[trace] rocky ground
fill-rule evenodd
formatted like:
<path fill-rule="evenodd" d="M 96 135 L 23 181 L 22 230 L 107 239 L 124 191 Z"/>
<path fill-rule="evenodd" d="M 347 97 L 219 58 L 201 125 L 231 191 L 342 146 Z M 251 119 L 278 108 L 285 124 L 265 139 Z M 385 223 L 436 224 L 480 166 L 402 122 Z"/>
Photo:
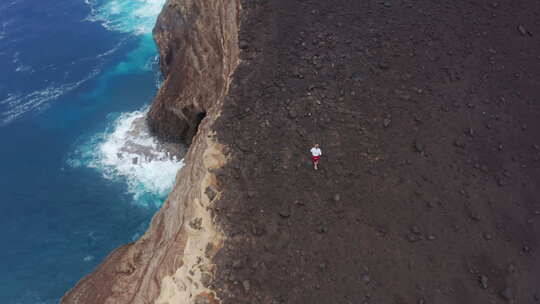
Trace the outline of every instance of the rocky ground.
<path fill-rule="evenodd" d="M 222 195 L 212 210 L 228 238 L 215 260 L 218 269 L 211 285 L 225 303 L 427 303 L 540 303 L 540 2 L 532 0 L 499 1 L 463 0 L 458 1 L 404 0 L 388 1 L 318 0 L 244 0 L 240 37 L 241 61 L 215 128 L 219 142 L 228 145 L 229 163 L 217 173 Z M 308 149 L 319 142 L 324 154 L 318 171 L 312 170 Z"/>

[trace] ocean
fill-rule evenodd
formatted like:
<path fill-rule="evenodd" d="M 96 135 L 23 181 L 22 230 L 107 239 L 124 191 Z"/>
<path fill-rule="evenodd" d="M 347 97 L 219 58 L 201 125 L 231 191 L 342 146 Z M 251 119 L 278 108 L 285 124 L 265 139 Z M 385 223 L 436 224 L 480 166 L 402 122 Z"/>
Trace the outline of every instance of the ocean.
<path fill-rule="evenodd" d="M 11 304 L 57 303 L 63 294 L 85 275 L 89 273 L 116 247 L 138 239 L 172 187 L 177 171 L 184 163 L 160 150 L 144 126 L 144 115 L 160 84 L 157 50 L 151 35 L 152 28 L 165 0 L 5 0 L 0 3 L 0 147 L 0 238 L 4 244 L 0 254 L 0 303 Z"/>

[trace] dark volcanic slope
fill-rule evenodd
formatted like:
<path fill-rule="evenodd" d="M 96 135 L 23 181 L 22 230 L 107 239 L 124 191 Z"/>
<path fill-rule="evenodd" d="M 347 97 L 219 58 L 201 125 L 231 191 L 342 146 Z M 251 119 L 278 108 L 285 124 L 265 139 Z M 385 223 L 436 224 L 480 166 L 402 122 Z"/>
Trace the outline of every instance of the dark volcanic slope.
<path fill-rule="evenodd" d="M 540 145 L 540 1 L 416 1 L 274 0 L 270 1 L 244 1 L 241 37 L 242 60 L 217 125 L 219 141 L 229 145 L 230 162 L 218 174 L 223 193 L 214 211 L 229 238 L 219 256 L 217 276 L 213 283 L 224 303 L 502 303 L 513 297 L 516 303 L 537 303 L 540 296 Z M 318 173 L 310 167 L 309 148 L 315 141 L 321 143 L 324 154 Z"/>

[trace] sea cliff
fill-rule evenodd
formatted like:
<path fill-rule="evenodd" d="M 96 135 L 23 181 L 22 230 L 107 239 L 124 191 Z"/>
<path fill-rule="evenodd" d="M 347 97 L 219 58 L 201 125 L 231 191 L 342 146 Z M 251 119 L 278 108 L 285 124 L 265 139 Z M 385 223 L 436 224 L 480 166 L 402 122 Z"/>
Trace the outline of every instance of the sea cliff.
<path fill-rule="evenodd" d="M 184 161 L 186 165 L 177 175 L 174 189 L 152 221 L 149 229 L 139 240 L 116 249 L 92 274 L 85 277 L 62 298 L 63 303 L 214 303 L 215 295 L 208 287 L 209 279 L 215 270 L 210 259 L 222 247 L 223 235 L 209 211 L 212 202 L 219 198 L 220 192 L 213 170 L 220 168 L 226 160 L 223 154 L 223 146 L 216 142 L 212 125 L 220 114 L 223 98 L 228 89 L 230 78 L 238 62 L 238 34 L 240 1 L 214 1 L 168 0 L 159 18 L 153 33 L 159 49 L 164 82 L 157 95 L 148 114 L 148 124 L 157 137 L 165 141 L 182 141 L 191 145 Z"/>
<path fill-rule="evenodd" d="M 119 248 L 65 296 L 64 303 L 318 303 L 526 303 L 540 300 L 537 251 L 540 243 L 540 146 L 540 108 L 537 101 L 540 91 L 540 48 L 534 35 L 540 33 L 538 1 L 478 2 L 311 0 L 206 1 L 170 0 L 159 18 L 155 31 L 165 82 L 151 108 L 147 121 L 155 134 L 164 141 L 184 141 L 191 143 L 184 168 L 179 172 L 174 190 L 156 215 L 147 233 L 137 242 Z M 313 170 L 308 151 L 315 142 L 321 144 L 323 154 L 319 170 Z"/>

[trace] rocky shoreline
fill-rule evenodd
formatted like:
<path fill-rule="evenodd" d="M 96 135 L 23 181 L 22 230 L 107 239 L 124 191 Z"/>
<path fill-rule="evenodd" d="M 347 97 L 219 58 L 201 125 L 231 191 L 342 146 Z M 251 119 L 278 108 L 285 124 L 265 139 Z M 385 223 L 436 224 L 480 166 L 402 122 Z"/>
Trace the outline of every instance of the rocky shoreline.
<path fill-rule="evenodd" d="M 184 160 L 186 165 L 178 173 L 173 191 L 153 219 L 147 232 L 137 241 L 117 249 L 91 274 L 85 277 L 63 297 L 62 303 L 210 303 L 216 302 L 214 291 L 208 288 L 209 281 L 214 275 L 215 269 L 212 258 L 222 246 L 224 237 L 209 210 L 221 194 L 214 172 L 224 164 L 223 146 L 215 141 L 215 132 L 212 127 L 216 119 L 220 114 L 224 96 L 228 89 L 231 75 L 238 61 L 238 14 L 240 10 L 240 3 L 236 1 L 212 1 L 168 0 L 160 16 L 153 32 L 161 53 L 161 66 L 165 80 L 149 111 L 147 122 L 150 129 L 163 143 L 176 144 L 186 143 L 190 145 Z"/>
<path fill-rule="evenodd" d="M 147 117 L 152 131 L 163 140 L 191 143 L 184 168 L 179 172 L 174 190 L 155 217 L 148 232 L 139 241 L 119 248 L 63 298 L 63 303 L 400 303 L 538 303 L 540 299 L 540 263 L 537 253 L 540 239 L 540 102 L 540 46 L 538 42 L 540 3 L 536 1 L 461 1 L 446 3 L 423 1 L 274 0 L 242 1 L 168 0 L 155 29 L 165 81 Z M 317 141 L 325 151 L 319 172 L 312 170 L 307 150 Z"/>

